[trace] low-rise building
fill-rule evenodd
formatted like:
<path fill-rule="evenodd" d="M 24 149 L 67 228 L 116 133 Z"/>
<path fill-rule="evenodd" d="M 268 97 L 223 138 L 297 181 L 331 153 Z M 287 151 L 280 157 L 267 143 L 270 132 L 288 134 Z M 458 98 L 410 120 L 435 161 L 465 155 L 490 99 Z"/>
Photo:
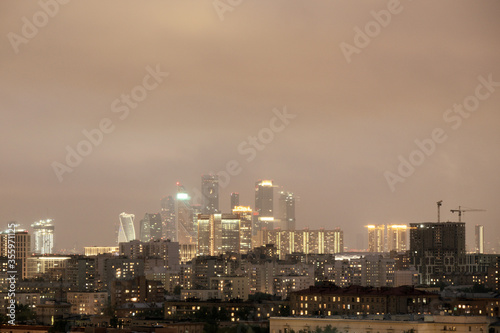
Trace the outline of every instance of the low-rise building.
<path fill-rule="evenodd" d="M 438 302 L 439 296 L 438 295 L 415 289 L 411 287 L 385 288 L 379 288 L 355 286 L 350 286 L 345 288 L 341 288 L 334 285 L 328 285 L 326 286 L 316 286 L 296 292 L 292 292 L 290 296 L 290 304 L 291 314 L 295 316 L 315 316 L 322 315 L 326 316 L 337 315 L 359 315 L 382 314 L 428 314 L 437 310 L 430 304 Z"/>

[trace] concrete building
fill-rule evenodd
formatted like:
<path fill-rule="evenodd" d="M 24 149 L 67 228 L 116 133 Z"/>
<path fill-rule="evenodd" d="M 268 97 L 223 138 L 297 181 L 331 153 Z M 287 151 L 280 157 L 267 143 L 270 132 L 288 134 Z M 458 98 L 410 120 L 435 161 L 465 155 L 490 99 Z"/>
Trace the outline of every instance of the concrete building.
<path fill-rule="evenodd" d="M 260 230 L 253 239 L 253 247 L 263 246 L 269 244 L 274 244 L 277 249 L 279 258 L 284 259 L 289 254 L 296 252 L 311 254 L 332 254 L 344 252 L 343 237 L 343 231 L 339 228 L 332 230 L 326 230 L 322 229 L 316 230 L 311 230 L 307 229 L 301 230 Z"/>
<path fill-rule="evenodd" d="M 482 225 L 476 225 L 475 228 L 475 252 L 479 254 L 483 254 L 484 252 L 485 239 L 484 236 L 484 226 Z"/>
<path fill-rule="evenodd" d="M 368 251 L 371 252 L 384 252 L 385 250 L 385 225 L 368 225 L 366 227 L 368 231 Z"/>
<path fill-rule="evenodd" d="M 477 317 L 467 316 L 429 316 L 417 317 L 409 315 L 407 316 L 395 316 L 385 320 L 382 316 L 365 319 L 352 319 L 335 317 L 329 318 L 324 318 L 270 317 L 270 333 L 312 332 L 317 328 L 324 330 L 328 329 L 332 330 L 335 329 L 339 332 L 363 332 L 396 333 L 413 332 L 417 333 L 430 332 L 444 332 L 448 331 L 459 332 L 496 332 L 488 330 L 494 326 L 495 320 L 484 316 Z"/>
<path fill-rule="evenodd" d="M 67 301 L 71 306 L 70 311 L 72 314 L 85 315 L 103 315 L 106 306 L 108 301 L 108 292 L 67 292 Z"/>
<path fill-rule="evenodd" d="M 202 201 L 201 214 L 208 215 L 213 214 L 220 213 L 219 206 L 219 179 L 218 175 L 202 175 L 201 182 Z"/>
<path fill-rule="evenodd" d="M 408 225 L 387 225 L 387 249 L 389 252 L 394 251 L 399 252 L 403 252 L 408 250 Z"/>
<path fill-rule="evenodd" d="M 258 180 L 255 185 L 255 208 L 256 214 L 254 218 L 254 224 L 252 228 L 254 234 L 259 231 L 263 229 L 271 230 L 275 228 L 274 221 L 274 186 L 272 180 Z"/>
<path fill-rule="evenodd" d="M 87 256 L 96 256 L 100 254 L 104 254 L 108 253 L 113 254 L 118 254 L 119 252 L 119 247 L 117 246 L 92 246 L 90 247 L 84 247 L 84 255 Z"/>
<path fill-rule="evenodd" d="M 403 314 L 429 314 L 436 310 L 431 304 L 438 302 L 439 297 L 437 294 L 433 294 L 410 287 L 386 288 L 378 288 L 355 286 L 351 286 L 343 288 L 332 285 L 311 287 L 290 294 L 290 304 L 291 314 L 297 316 L 315 316 L 322 315 L 326 316 L 337 315 Z"/>
<path fill-rule="evenodd" d="M 55 228 L 52 219 L 48 219 L 44 220 L 41 220 L 33 223 L 31 226 L 33 229 L 32 246 L 33 244 L 33 253 L 40 255 L 52 254 L 54 246 L 54 232 Z"/>
<path fill-rule="evenodd" d="M 411 264 L 416 267 L 420 275 L 421 283 L 432 285 L 440 282 L 453 283 L 455 278 L 466 271 L 466 265 L 465 227 L 465 223 L 461 222 L 451 222 L 439 223 L 430 222 L 426 223 L 410 223 L 410 252 Z"/>

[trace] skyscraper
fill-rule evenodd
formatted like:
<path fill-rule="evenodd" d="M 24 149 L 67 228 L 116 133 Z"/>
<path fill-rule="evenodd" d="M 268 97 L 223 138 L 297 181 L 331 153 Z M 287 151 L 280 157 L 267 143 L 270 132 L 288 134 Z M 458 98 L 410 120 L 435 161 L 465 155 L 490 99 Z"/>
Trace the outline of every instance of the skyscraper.
<path fill-rule="evenodd" d="M 240 222 L 239 227 L 239 249 L 240 253 L 245 254 L 252 250 L 252 224 L 253 212 L 251 207 L 239 206 L 234 206 L 232 212 L 234 215 L 238 216 Z"/>
<path fill-rule="evenodd" d="M 420 275 L 421 283 L 426 284 L 434 284 L 445 281 L 452 281 L 455 274 L 460 274 L 461 269 L 465 264 L 465 254 L 466 250 L 465 241 L 465 223 L 461 222 L 452 222 L 440 223 L 429 222 L 425 223 L 410 223 L 410 254 L 411 264 L 416 267 Z"/>
<path fill-rule="evenodd" d="M 118 234 L 118 243 L 124 242 L 128 242 L 136 239 L 136 237 L 134 225 L 134 221 L 135 215 L 133 214 L 128 214 L 124 212 L 119 215 L 120 224 Z"/>
<path fill-rule="evenodd" d="M 219 182 L 218 175 L 202 175 L 201 191 L 202 193 L 202 214 L 214 214 L 219 212 Z"/>
<path fill-rule="evenodd" d="M 146 213 L 144 217 L 140 222 L 140 241 L 147 242 L 151 240 L 160 240 L 162 237 L 162 222 L 161 217 L 159 213 L 152 214 Z"/>
<path fill-rule="evenodd" d="M 205 255 L 215 256 L 229 252 L 240 253 L 240 216 L 232 214 L 218 214 L 204 215 L 205 214 L 199 216 L 198 223 L 198 255 L 202 256 Z"/>
<path fill-rule="evenodd" d="M 10 258 L 12 248 L 8 246 L 14 243 L 16 265 L 15 269 L 9 266 L 9 270 L 17 271 L 20 278 L 24 279 L 28 278 L 27 259 L 31 254 L 31 236 L 26 230 L 19 228 L 19 224 L 13 222 L 8 224 L 8 229 L 0 233 L 0 256 Z"/>
<path fill-rule="evenodd" d="M 295 221 L 295 198 L 293 193 L 289 192 L 281 191 L 279 198 L 278 217 L 280 221 L 280 225 L 283 230 L 295 230 L 296 225 Z"/>
<path fill-rule="evenodd" d="M 388 251 L 395 251 L 400 252 L 408 250 L 407 242 L 408 236 L 407 229 L 408 229 L 407 225 L 387 225 L 387 239 Z"/>
<path fill-rule="evenodd" d="M 196 231 L 194 230 L 193 215 L 193 211 L 191 207 L 191 198 L 183 186 L 179 183 L 177 183 L 177 193 L 175 203 L 176 220 L 177 232 L 177 237 L 172 241 L 177 241 L 181 244 L 196 244 Z"/>
<path fill-rule="evenodd" d="M 254 223 L 253 232 L 255 234 L 260 230 L 264 228 L 270 229 L 274 229 L 274 215 L 273 198 L 274 190 L 273 181 L 269 180 L 260 180 L 256 182 L 255 191 L 255 209 L 257 213 L 254 219 Z"/>
<path fill-rule="evenodd" d="M 235 207 L 240 205 L 239 198 L 239 193 L 234 192 L 232 193 L 231 194 L 231 199 L 230 204 L 231 210 L 235 208 Z"/>
<path fill-rule="evenodd" d="M 368 251 L 371 252 L 384 252 L 385 248 L 385 225 L 370 225 L 366 226 L 368 230 Z"/>
<path fill-rule="evenodd" d="M 34 240 L 33 245 L 33 251 L 35 254 L 39 254 L 43 255 L 48 254 L 52 254 L 54 245 L 54 227 L 52 219 L 47 219 L 45 220 L 41 220 L 33 223 L 31 226 L 34 230 L 33 235 Z"/>
<path fill-rule="evenodd" d="M 176 236 L 175 213 L 175 199 L 171 196 L 166 196 L 161 201 L 161 208 L 160 213 L 162 221 L 162 238 L 167 239 L 173 240 Z"/>
<path fill-rule="evenodd" d="M 485 242 L 484 235 L 484 226 L 482 225 L 476 225 L 475 228 L 475 252 L 479 254 L 485 253 L 484 252 L 484 246 Z"/>

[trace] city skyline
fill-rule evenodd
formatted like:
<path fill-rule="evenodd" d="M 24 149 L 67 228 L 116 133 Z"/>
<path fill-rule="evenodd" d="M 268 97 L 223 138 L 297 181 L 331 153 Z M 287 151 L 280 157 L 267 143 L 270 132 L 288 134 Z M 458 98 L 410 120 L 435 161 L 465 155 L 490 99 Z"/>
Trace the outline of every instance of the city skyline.
<path fill-rule="evenodd" d="M 467 249 L 473 252 L 475 224 L 484 226 L 485 253 L 494 245 L 499 250 L 500 195 L 498 109 L 500 90 L 499 2 L 487 0 L 478 4 L 460 0 L 431 3 L 403 1 L 385 25 L 378 24 L 379 14 L 389 9 L 386 0 L 366 3 L 245 2 L 220 16 L 210 1 L 202 4 L 153 2 L 146 4 L 129 1 L 103 3 L 92 0 L 61 5 L 49 22 L 16 46 L 11 37 L 30 30 L 22 26 L 43 10 L 38 2 L 6 2 L 1 4 L 0 75 L 2 121 L 0 128 L 2 165 L 0 224 L 16 221 L 26 228 L 34 222 L 51 217 L 56 223 L 54 250 L 114 245 L 119 214 L 124 211 L 136 215 L 135 228 L 139 236 L 139 220 L 147 213 L 160 213 L 159 199 L 177 194 L 177 180 L 189 191 L 201 190 L 200 175 L 218 174 L 220 211 L 230 213 L 230 194 L 237 191 L 241 205 L 254 207 L 254 183 L 259 179 L 270 179 L 296 195 L 296 229 L 343 228 L 346 248 L 355 248 L 358 234 L 365 234 L 364 225 L 420 223 L 437 220 L 435 203 L 442 199 L 441 221 L 458 221 L 458 216 L 449 210 L 462 206 L 486 211 L 465 214 Z M 379 32 L 364 32 L 371 27 L 379 28 Z"/>

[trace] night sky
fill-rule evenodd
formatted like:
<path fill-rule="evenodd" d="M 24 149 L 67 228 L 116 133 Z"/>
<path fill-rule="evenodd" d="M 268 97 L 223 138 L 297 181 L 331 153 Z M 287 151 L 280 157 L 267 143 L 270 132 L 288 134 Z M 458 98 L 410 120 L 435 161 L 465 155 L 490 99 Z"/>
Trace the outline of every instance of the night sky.
<path fill-rule="evenodd" d="M 14 220 L 26 227 L 38 219 L 54 218 L 56 249 L 115 244 L 118 215 L 123 212 L 136 214 L 136 231 L 142 215 L 159 211 L 161 198 L 175 193 L 177 180 L 189 190 L 199 189 L 202 174 L 222 171 L 234 174 L 221 180 L 221 208 L 228 213 L 230 192 L 240 192 L 241 204 L 254 206 L 254 183 L 259 179 L 270 179 L 297 196 L 297 227 L 343 227 L 346 246 L 356 247 L 357 234 L 367 234 L 364 225 L 436 221 L 436 201 L 443 200 L 442 221 L 458 219 L 450 210 L 462 206 L 487 210 L 463 215 L 467 224 L 469 249 L 473 248 L 473 225 L 484 224 L 488 250 L 494 245 L 500 251 L 500 158 L 499 154 L 500 132 L 500 3 L 496 1 L 320 1 L 232 1 L 176 1 L 85 0 L 49 7 L 47 15 L 38 1 L 0 1 L 0 157 L 0 224 Z M 68 149 L 84 151 L 85 156 L 67 160 Z M 94 144 L 89 145 L 84 130 L 94 134 Z"/>

